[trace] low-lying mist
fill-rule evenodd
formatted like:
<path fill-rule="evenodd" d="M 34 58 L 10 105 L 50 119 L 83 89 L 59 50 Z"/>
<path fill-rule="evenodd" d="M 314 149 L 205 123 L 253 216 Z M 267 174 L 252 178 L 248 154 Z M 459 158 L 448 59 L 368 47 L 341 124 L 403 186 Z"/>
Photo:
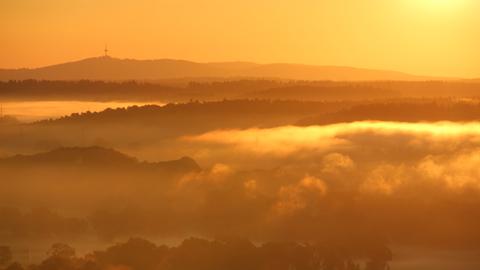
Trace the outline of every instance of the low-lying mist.
<path fill-rule="evenodd" d="M 4 161 L 2 167 L 2 182 L 8 182 L 9 188 L 1 191 L 1 204 L 25 209 L 39 207 L 56 210 L 87 220 L 93 232 L 110 239 L 123 235 L 135 234 L 154 235 L 201 235 L 211 237 L 230 235 L 246 237 L 256 240 L 278 240 L 305 241 L 311 239 L 340 239 L 344 241 L 367 241 L 372 238 L 395 244 L 447 247 L 477 248 L 480 236 L 476 229 L 480 224 L 475 209 L 480 206 L 480 184 L 479 131 L 477 123 L 424 123 L 420 124 L 363 122 L 319 127 L 283 127 L 267 129 L 216 131 L 197 136 L 177 139 L 189 141 L 194 149 L 191 156 L 202 161 L 205 166 L 201 171 L 178 171 L 174 173 L 152 170 L 146 167 L 114 166 L 93 166 L 76 163 L 68 164 L 34 160 L 26 165 Z M 202 149 L 207 149 L 201 155 L 195 156 Z"/>
<path fill-rule="evenodd" d="M 181 104 L 158 110 L 156 106 L 105 111 L 97 114 L 74 115 L 68 118 L 25 125 L 13 122 L 4 123 L 1 133 L 0 181 L 5 188 L 0 189 L 0 235 L 3 244 L 18 248 L 40 243 L 43 253 L 48 243 L 62 242 L 77 246 L 82 253 L 111 245 L 134 236 L 148 239 L 158 244 L 169 242 L 178 245 L 181 240 L 193 236 L 209 239 L 247 239 L 259 245 L 266 243 L 312 243 L 333 247 L 366 247 L 372 244 L 391 248 L 398 269 L 419 269 L 417 265 L 441 265 L 437 254 L 447 251 L 449 262 L 472 262 L 457 269 L 474 269 L 478 263 L 480 215 L 480 123 L 475 121 L 462 122 L 442 121 L 438 122 L 358 121 L 326 125 L 294 126 L 295 121 L 316 111 L 308 109 L 306 113 L 290 114 L 257 112 L 220 114 L 215 110 L 205 113 L 203 104 L 189 104 L 194 112 L 184 113 Z M 218 103 L 222 108 L 233 103 Z M 168 110 L 181 111 L 170 115 Z"/>
<path fill-rule="evenodd" d="M 133 106 L 140 106 L 150 104 L 164 105 L 158 102 L 156 103 L 149 102 L 147 103 L 123 101 L 125 102 L 116 102 L 112 101 L 106 102 L 84 101 L 12 101 L 4 102 L 0 101 L 4 115 L 6 113 L 10 116 L 15 118 L 21 121 L 30 122 L 54 118 L 58 118 L 65 115 L 69 115 L 73 113 L 90 111 L 91 112 L 95 112 L 102 111 L 108 108 L 121 108 Z"/>

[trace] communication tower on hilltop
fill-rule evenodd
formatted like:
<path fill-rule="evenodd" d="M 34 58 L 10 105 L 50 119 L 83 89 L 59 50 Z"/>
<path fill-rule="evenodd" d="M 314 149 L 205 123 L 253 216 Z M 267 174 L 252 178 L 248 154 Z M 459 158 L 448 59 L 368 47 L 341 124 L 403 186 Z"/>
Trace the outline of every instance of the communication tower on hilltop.
<path fill-rule="evenodd" d="M 105 58 L 109 57 L 108 54 L 109 51 L 107 45 L 105 45 L 104 53 L 104 57 L 107 57 Z"/>

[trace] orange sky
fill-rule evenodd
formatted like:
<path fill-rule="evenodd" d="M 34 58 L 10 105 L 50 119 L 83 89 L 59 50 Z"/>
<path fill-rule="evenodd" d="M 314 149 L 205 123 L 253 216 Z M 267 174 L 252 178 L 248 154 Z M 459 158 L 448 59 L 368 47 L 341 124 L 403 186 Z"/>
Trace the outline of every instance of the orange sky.
<path fill-rule="evenodd" d="M 341 65 L 396 70 L 423 75 L 435 75 L 473 77 L 480 77 L 480 1 L 475 0 L 230 0 L 59 0 L 0 0 L 0 68 L 35 67 L 100 55 L 106 42 L 110 46 L 112 57 L 149 59 L 156 58 L 177 58 L 203 62 L 240 60 L 264 63 L 275 62 L 286 62 L 325 65 Z"/>

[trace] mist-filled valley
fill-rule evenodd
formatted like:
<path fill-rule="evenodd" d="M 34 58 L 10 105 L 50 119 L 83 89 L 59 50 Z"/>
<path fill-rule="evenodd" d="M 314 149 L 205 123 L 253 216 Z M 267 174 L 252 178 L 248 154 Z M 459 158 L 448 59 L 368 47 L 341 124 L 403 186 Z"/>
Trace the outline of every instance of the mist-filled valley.
<path fill-rule="evenodd" d="M 480 254 L 480 101 L 477 97 L 478 85 L 460 82 L 289 82 L 244 80 L 219 82 L 198 82 L 176 87 L 200 93 L 215 93 L 203 100 L 195 94 L 190 99 L 166 97 L 148 99 L 148 94 L 138 99 L 125 94 L 119 103 L 115 94 L 158 84 L 81 82 L 13 81 L 2 84 L 0 95 L 5 97 L 0 124 L 0 261 L 6 269 L 157 269 L 359 269 L 478 269 Z M 66 95 L 49 94 L 47 101 L 37 97 L 55 85 L 54 93 L 80 86 L 93 92 L 83 97 L 66 90 Z M 32 101 L 42 110 L 33 111 L 34 118 L 15 118 Z M 97 101 L 108 109 L 69 106 L 64 104 L 86 104 Z M 311 86 L 306 93 L 299 90 L 300 85 L 329 85 L 334 88 Z M 112 98 L 98 99 L 107 84 Z M 443 85 L 445 95 L 433 96 L 434 90 Z M 59 116 L 64 108 L 77 109 Z M 376 89 L 370 97 L 365 87 Z M 469 90 L 455 92 L 456 88 Z"/>
<path fill-rule="evenodd" d="M 0 0 L 0 270 L 480 270 L 480 27 L 480 0 L 300 0 L 296 1 L 256 0 L 134 0 Z"/>
<path fill-rule="evenodd" d="M 480 270 L 480 26 L 480 0 L 300 0 L 294 1 L 256 0 L 134 0 L 0 0 L 0 270 Z"/>

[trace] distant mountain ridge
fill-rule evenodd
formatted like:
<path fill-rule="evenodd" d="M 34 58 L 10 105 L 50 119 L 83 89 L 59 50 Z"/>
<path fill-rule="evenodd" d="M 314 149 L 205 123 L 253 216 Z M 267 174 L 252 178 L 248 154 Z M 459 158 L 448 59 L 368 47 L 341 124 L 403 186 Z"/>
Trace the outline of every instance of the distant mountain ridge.
<path fill-rule="evenodd" d="M 260 64 L 244 62 L 200 63 L 182 60 L 163 59 L 155 60 L 141 60 L 112 58 L 107 56 L 91 58 L 33 69 L 0 69 L 0 80 L 23 80 L 27 79 L 50 80 L 108 80 L 112 81 L 133 80 L 154 80 L 188 78 L 259 78 L 305 80 L 359 81 L 392 80 L 409 81 L 432 80 L 443 80 L 449 78 L 442 78 L 419 76 L 393 71 L 367 69 L 348 67 L 306 65 L 281 63 L 271 64 Z"/>

